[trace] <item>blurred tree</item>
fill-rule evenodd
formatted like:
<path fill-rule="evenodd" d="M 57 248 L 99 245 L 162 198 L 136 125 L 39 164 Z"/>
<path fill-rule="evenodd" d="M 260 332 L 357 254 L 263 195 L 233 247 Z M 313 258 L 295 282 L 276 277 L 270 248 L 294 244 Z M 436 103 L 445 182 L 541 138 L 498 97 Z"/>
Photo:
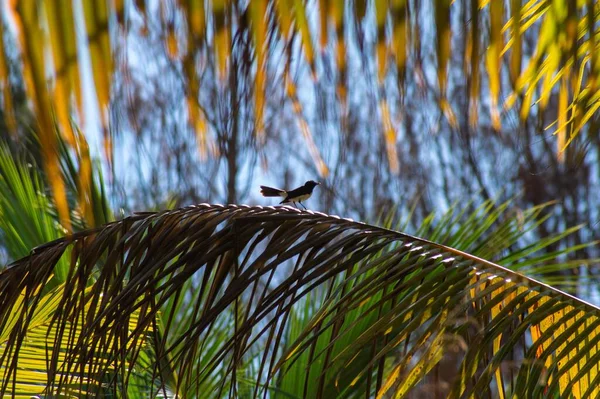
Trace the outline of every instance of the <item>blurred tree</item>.
<path fill-rule="evenodd" d="M 196 136 L 201 157 L 220 155 L 227 171 L 225 200 L 241 199 L 233 175 L 242 170 L 236 142 L 245 147 L 240 132 L 252 131 L 254 152 L 262 153 L 263 162 L 272 157 L 267 139 L 281 135 L 280 109 L 291 108 L 300 127 L 289 134 L 300 132 L 314 164 L 313 169 L 323 177 L 348 154 L 343 145 L 326 151 L 333 143 L 351 144 L 349 124 L 357 106 L 368 111 L 368 146 L 371 162 L 379 163 L 383 152 L 391 172 L 396 175 L 407 161 L 397 147 L 400 142 L 411 141 L 406 105 L 419 91 L 426 101 L 414 105 L 428 110 L 426 121 L 411 117 L 419 131 L 430 131 L 432 123 L 454 130 L 458 129 L 457 111 L 474 131 L 491 128 L 502 135 L 501 127 L 511 121 L 514 109 L 525 126 L 546 110 L 552 110 L 541 129 L 553 121 L 557 139 L 552 144 L 559 163 L 570 156 L 562 151 L 586 127 L 593 123 L 600 101 L 595 95 L 600 73 L 596 35 L 598 2 L 584 1 L 462 1 L 433 0 L 429 2 L 411 0 L 378 1 L 266 1 L 145 1 L 109 3 L 99 0 L 84 3 L 80 13 L 69 0 L 61 5 L 53 1 L 4 3 L 3 10 L 17 29 L 28 92 L 40 122 L 45 164 L 64 223 L 68 226 L 64 187 L 57 174 L 52 123 L 54 114 L 63 136 L 75 148 L 85 147 L 68 119 L 74 109 L 83 117 L 83 87 L 78 71 L 81 48 L 89 54 L 103 134 L 106 160 L 112 166 L 116 129 L 109 122 L 116 103 L 116 87 L 129 86 L 132 74 L 121 75 L 123 64 L 133 63 L 162 80 L 160 60 L 153 57 L 150 63 L 137 63 L 141 54 L 156 54 L 158 41 L 182 80 L 176 98 L 186 103 L 184 111 L 179 103 L 179 120 L 187 119 Z M 206 102 L 221 101 L 240 115 L 229 115 L 231 125 L 223 130 L 223 115 L 211 120 Z M 480 190 L 486 190 L 481 171 L 473 170 Z M 387 185 L 391 179 L 375 177 L 379 187 Z M 153 45 L 153 49 L 132 47 L 133 42 Z M 457 88 L 464 94 L 462 105 L 456 102 Z M 517 134 L 508 125 L 513 140 L 524 140 Z M 222 98 L 205 99 L 220 91 Z M 339 123 L 329 124 L 333 113 Z M 408 192 L 407 198 L 425 195 Z M 329 99 L 319 98 L 325 89 Z M 482 95 L 482 88 L 489 88 L 489 94 Z M 473 144 L 464 153 L 475 151 Z M 466 165 L 474 166 L 473 156 Z M 44 58 L 51 53 L 51 63 Z"/>

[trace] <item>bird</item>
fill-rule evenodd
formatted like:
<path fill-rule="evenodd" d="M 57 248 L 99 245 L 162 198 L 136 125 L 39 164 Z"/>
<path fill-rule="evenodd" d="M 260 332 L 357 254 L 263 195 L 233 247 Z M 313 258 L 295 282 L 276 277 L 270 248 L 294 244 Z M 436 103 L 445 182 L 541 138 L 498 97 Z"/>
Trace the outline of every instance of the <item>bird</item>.
<path fill-rule="evenodd" d="M 308 209 L 301 203 L 311 197 L 314 188 L 321 183 L 309 179 L 304 185 L 299 187 L 292 190 L 286 190 L 264 186 L 260 186 L 261 190 L 261 194 L 265 197 L 284 197 L 280 204 L 292 202 L 297 208 L 296 201 L 305 208 L 303 209 Z"/>

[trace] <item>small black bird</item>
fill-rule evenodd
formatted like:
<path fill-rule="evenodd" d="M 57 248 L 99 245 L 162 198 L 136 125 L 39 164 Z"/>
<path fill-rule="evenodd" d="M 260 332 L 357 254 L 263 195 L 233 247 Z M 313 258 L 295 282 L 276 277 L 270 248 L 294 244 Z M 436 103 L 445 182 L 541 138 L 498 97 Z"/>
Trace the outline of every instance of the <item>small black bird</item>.
<path fill-rule="evenodd" d="M 287 203 L 292 202 L 297 208 L 296 201 L 305 208 L 303 209 L 308 209 L 301 202 L 311 197 L 314 187 L 321 184 L 312 180 L 309 180 L 302 186 L 292 190 L 284 190 L 265 186 L 261 186 L 261 194 L 266 197 L 285 197 L 280 203 Z"/>

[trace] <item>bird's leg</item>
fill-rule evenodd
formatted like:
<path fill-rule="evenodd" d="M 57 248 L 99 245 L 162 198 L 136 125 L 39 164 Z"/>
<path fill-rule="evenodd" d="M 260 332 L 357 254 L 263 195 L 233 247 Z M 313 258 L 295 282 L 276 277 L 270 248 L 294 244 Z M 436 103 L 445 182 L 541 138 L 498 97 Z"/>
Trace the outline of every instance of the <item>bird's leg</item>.
<path fill-rule="evenodd" d="M 308 209 L 301 203 L 303 202 L 299 202 L 300 206 L 301 204 L 302 206 L 306 211 Z"/>
<path fill-rule="evenodd" d="M 292 201 L 292 202 L 296 208 L 298 208 L 297 204 L 295 203 L 297 202 Z"/>

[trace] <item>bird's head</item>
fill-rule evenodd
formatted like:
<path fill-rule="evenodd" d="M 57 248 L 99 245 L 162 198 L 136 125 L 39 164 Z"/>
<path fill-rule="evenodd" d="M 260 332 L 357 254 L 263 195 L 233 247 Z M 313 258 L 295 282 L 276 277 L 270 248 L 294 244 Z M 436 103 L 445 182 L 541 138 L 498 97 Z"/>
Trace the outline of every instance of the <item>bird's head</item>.
<path fill-rule="evenodd" d="M 305 183 L 305 187 L 313 188 L 320 184 L 321 183 L 311 180 L 310 180 Z"/>

